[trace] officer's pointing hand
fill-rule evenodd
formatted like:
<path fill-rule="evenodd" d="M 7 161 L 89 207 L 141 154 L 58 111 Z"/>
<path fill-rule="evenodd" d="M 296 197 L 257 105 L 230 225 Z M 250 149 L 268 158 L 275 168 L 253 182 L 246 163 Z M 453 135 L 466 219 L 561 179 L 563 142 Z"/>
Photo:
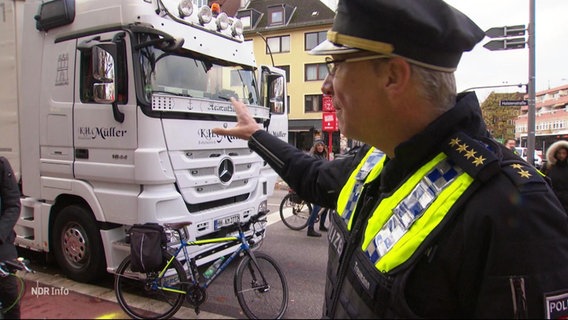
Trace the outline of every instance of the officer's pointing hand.
<path fill-rule="evenodd" d="M 245 140 L 249 140 L 253 133 L 260 129 L 259 125 L 254 119 L 249 112 L 245 104 L 231 97 L 230 100 L 236 113 L 238 122 L 236 126 L 232 128 L 212 128 L 213 133 L 221 135 L 227 135 L 237 137 Z"/>

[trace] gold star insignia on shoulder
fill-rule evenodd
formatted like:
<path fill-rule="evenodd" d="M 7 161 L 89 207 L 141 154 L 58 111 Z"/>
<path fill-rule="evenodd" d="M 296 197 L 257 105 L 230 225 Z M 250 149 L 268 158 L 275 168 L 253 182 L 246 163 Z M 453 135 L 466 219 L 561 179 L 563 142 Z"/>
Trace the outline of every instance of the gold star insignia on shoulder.
<path fill-rule="evenodd" d="M 449 143 L 449 145 L 453 147 L 454 146 L 459 145 L 461 140 L 458 138 L 453 138 Z"/>
<path fill-rule="evenodd" d="M 515 163 L 511 165 L 511 167 L 517 169 L 521 169 L 523 166 L 522 165 L 518 163 Z"/>
<path fill-rule="evenodd" d="M 480 165 L 484 165 L 483 164 L 486 159 L 487 158 L 483 158 L 483 156 L 478 156 L 480 157 L 474 157 L 474 159 L 472 163 L 475 164 L 476 167 Z"/>
<path fill-rule="evenodd" d="M 521 170 L 523 169 L 519 170 L 518 174 L 522 177 L 524 178 L 528 178 L 532 176 L 529 172 L 530 171 L 525 170 Z"/>
<path fill-rule="evenodd" d="M 466 145 L 468 144 L 463 143 L 465 144 L 458 144 L 458 148 L 456 149 L 458 152 L 467 151 L 468 146 Z"/>
<path fill-rule="evenodd" d="M 475 155 L 477 152 L 473 150 L 475 149 L 470 149 L 469 152 L 468 150 L 464 156 L 468 159 L 473 158 L 471 157 L 475 157 Z"/>

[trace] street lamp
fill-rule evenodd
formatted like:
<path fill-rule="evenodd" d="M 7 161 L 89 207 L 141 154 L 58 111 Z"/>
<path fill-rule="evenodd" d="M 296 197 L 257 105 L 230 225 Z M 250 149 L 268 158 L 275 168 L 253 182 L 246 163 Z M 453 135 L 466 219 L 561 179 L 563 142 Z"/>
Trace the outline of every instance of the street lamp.
<path fill-rule="evenodd" d="M 536 0 L 529 0 L 529 11 L 528 38 L 527 42 L 529 49 L 529 67 L 528 65 L 529 76 L 527 90 L 528 95 L 527 144 L 527 162 L 534 164 L 535 136 L 535 120 L 536 116 L 535 99 L 535 4 Z M 524 25 L 517 25 L 515 26 L 510 26 L 491 28 L 486 31 L 486 36 L 493 38 L 502 38 L 485 43 L 484 47 L 492 51 L 499 50 L 504 50 L 524 48 L 525 44 L 524 34 L 525 30 Z"/>
<path fill-rule="evenodd" d="M 528 126 L 527 147 L 528 151 L 527 158 L 527 162 L 534 165 L 535 135 L 536 112 L 535 101 L 536 92 L 535 87 L 535 0 L 529 0 L 529 23 L 528 32 L 529 60 L 528 103 L 528 117 L 527 128 Z"/>
<path fill-rule="evenodd" d="M 523 86 L 528 86 L 527 84 L 519 83 L 520 84 L 508 85 L 510 84 L 495 85 L 483 86 L 471 87 L 464 90 L 462 92 L 468 91 L 476 89 L 496 88 L 505 87 L 517 87 L 521 88 Z"/>

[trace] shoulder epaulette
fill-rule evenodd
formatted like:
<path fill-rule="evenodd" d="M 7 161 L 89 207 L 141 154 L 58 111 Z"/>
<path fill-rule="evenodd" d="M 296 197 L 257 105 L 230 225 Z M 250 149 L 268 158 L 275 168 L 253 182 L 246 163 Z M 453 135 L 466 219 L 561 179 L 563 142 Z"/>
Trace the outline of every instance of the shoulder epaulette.
<path fill-rule="evenodd" d="M 499 172 L 500 168 L 499 160 L 493 151 L 488 148 L 488 146 L 479 141 L 472 138 L 462 132 L 458 132 L 445 141 L 442 150 L 447 156 L 472 177 L 482 181 L 486 181 Z"/>
<path fill-rule="evenodd" d="M 542 174 L 536 168 L 521 160 L 509 160 L 501 162 L 502 171 L 512 182 L 521 191 L 530 191 L 547 190 L 547 183 Z"/>

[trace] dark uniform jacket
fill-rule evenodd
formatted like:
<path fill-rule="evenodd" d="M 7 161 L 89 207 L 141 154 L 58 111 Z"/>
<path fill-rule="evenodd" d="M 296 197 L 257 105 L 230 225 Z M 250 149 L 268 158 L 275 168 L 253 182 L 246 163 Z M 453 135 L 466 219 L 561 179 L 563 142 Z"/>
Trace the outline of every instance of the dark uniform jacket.
<path fill-rule="evenodd" d="M 20 193 L 17 182 L 10 164 L 6 158 L 0 156 L 0 241 L 0 261 L 17 258 L 17 252 L 14 244 L 15 236 L 14 227 L 20 215 Z"/>
<path fill-rule="evenodd" d="M 328 234 L 330 244 L 324 312 L 324 317 L 341 318 L 389 318 L 448 317 L 471 318 L 475 317 L 504 318 L 524 317 L 537 318 L 567 314 L 568 280 L 568 218 L 548 184 L 536 170 L 503 146 L 490 138 L 485 127 L 475 93 L 459 95 L 456 106 L 441 116 L 423 131 L 397 147 L 394 158 L 387 160 L 379 177 L 365 186 L 359 199 L 350 233 L 337 214 L 333 215 L 332 228 Z M 360 248 L 367 220 L 382 198 L 391 195 L 419 168 L 442 151 L 476 180 L 453 206 L 442 222 L 428 236 L 409 260 L 387 273 L 381 273 L 370 263 Z M 369 148 L 365 145 L 355 154 L 328 162 L 314 160 L 292 146 L 281 143 L 264 131 L 255 132 L 248 145 L 261 155 L 302 198 L 334 209 L 341 188 Z M 448 142 L 458 135 L 468 147 L 484 157 L 483 165 L 475 164 L 463 153 L 448 147 Z"/>

